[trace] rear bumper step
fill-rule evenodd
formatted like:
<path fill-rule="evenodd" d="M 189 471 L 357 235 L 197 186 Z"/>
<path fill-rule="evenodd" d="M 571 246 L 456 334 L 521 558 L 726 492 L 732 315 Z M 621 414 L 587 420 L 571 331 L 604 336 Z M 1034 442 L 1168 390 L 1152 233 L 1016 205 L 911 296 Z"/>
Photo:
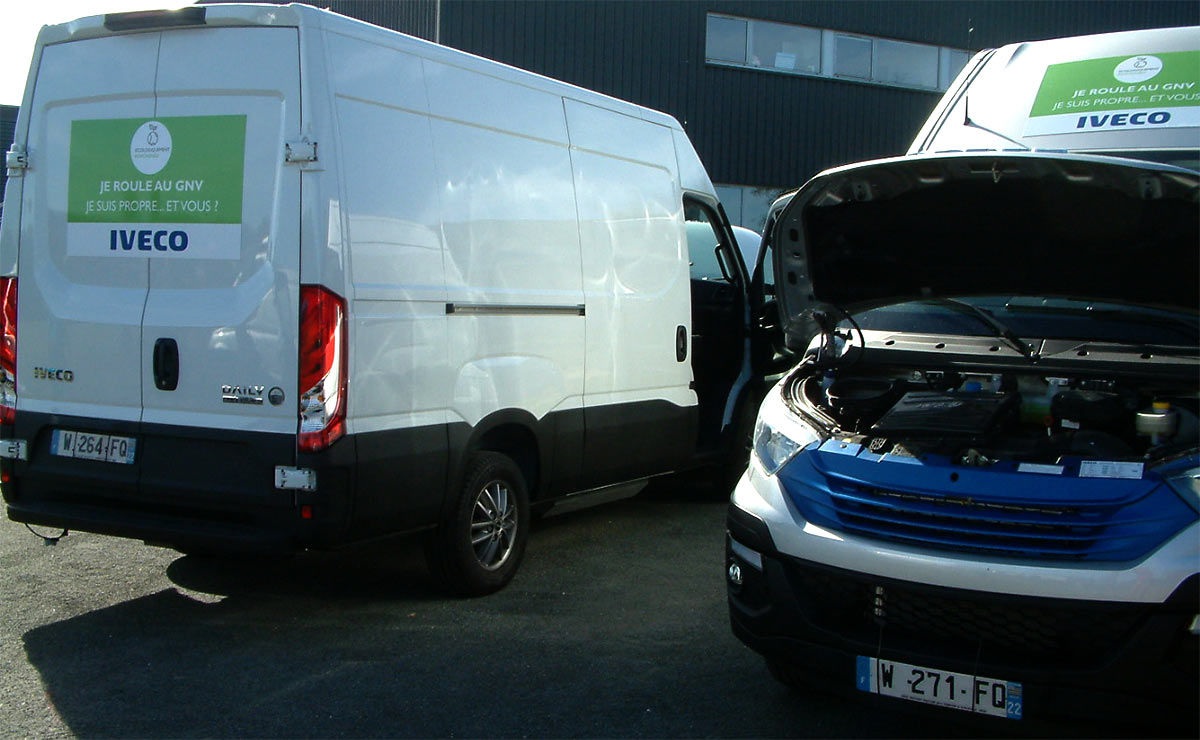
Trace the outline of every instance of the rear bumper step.
<path fill-rule="evenodd" d="M 7 507 L 8 518 L 15 522 L 129 538 L 181 548 L 194 547 L 225 551 L 283 552 L 301 549 L 294 538 L 288 534 L 251 525 L 203 520 L 194 518 L 139 511 L 126 508 L 116 509 L 58 502 L 46 505 L 35 502 L 12 502 Z"/>

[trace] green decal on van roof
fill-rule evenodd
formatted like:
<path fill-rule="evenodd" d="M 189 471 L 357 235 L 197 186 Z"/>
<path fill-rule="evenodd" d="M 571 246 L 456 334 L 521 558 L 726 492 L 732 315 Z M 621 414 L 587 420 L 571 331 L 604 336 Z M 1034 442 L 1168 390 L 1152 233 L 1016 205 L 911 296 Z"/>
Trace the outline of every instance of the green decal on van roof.
<path fill-rule="evenodd" d="M 1200 126 L 1200 51 L 1185 51 L 1128 55 L 1048 65 L 1031 109 L 1025 131 L 1025 136 L 1166 127 Z"/>
<path fill-rule="evenodd" d="M 72 121 L 69 160 L 68 223 L 188 223 L 239 224 L 241 220 L 246 115 L 224 115 Z"/>

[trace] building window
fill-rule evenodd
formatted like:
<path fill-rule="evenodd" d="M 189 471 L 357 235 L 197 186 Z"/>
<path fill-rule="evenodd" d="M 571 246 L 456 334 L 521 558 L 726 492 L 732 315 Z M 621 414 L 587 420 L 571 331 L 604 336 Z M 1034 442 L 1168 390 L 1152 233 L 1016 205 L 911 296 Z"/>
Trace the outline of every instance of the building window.
<path fill-rule="evenodd" d="M 968 58 L 967 52 L 957 49 L 767 21 L 714 14 L 707 14 L 706 59 L 709 63 L 762 69 L 797 74 L 857 80 L 883 85 L 939 91 L 947 89 Z"/>
<path fill-rule="evenodd" d="M 706 56 L 707 60 L 746 64 L 747 28 L 748 23 L 744 20 L 709 14 L 707 21 Z"/>
<path fill-rule="evenodd" d="M 790 25 L 757 21 L 749 25 L 749 46 L 751 50 L 751 66 L 772 68 L 781 70 L 815 74 L 820 73 L 821 57 L 821 34 L 819 30 Z"/>
<path fill-rule="evenodd" d="M 939 81 L 938 85 L 940 89 L 947 89 L 969 60 L 966 52 L 952 49 L 942 48 L 940 52 L 939 67 Z"/>
<path fill-rule="evenodd" d="M 878 39 L 874 43 L 875 56 L 872 71 L 872 78 L 878 81 L 929 88 L 939 88 L 939 48 L 934 46 Z"/>
<path fill-rule="evenodd" d="M 872 79 L 872 40 L 863 38 L 837 34 L 835 44 L 834 75 L 841 77 L 850 77 L 867 80 Z"/>

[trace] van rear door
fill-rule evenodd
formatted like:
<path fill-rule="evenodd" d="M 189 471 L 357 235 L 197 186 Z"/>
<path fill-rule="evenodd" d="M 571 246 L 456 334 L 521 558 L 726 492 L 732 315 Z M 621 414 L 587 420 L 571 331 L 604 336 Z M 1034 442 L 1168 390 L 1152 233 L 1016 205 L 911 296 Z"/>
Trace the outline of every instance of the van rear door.
<path fill-rule="evenodd" d="M 293 461 L 297 418 L 297 335 L 299 295 L 300 167 L 285 163 L 285 142 L 301 128 L 298 32 L 296 28 L 196 28 L 163 33 L 158 65 L 155 118 L 161 132 L 170 131 L 170 162 L 162 169 L 166 223 L 152 227 L 148 293 L 141 340 L 143 426 L 146 446 L 142 474 L 142 493 L 191 491 L 192 495 L 213 498 L 271 495 L 273 465 Z M 205 474 L 181 475 L 176 459 L 185 455 Z"/>
<path fill-rule="evenodd" d="M 31 167 L 24 176 L 19 243 L 19 356 L 17 385 L 20 409 L 25 412 L 138 422 L 141 414 L 141 321 L 148 285 L 148 261 L 143 252 L 114 255 L 109 248 L 109 209 L 122 206 L 130 192 L 113 192 L 112 181 L 130 179 L 104 169 L 102 146 L 113 120 L 150 120 L 154 114 L 154 86 L 159 34 L 145 34 L 84 40 L 44 46 L 31 106 L 28 145 Z M 119 148 L 129 152 L 128 137 Z"/>
<path fill-rule="evenodd" d="M 298 41 L 296 28 L 204 28 L 163 32 L 158 67 L 156 119 L 161 141 L 170 140 L 170 159 L 155 185 L 166 189 L 158 204 L 166 218 L 150 234 L 149 287 L 141 342 L 143 423 L 295 434 L 296 423 L 300 170 L 284 161 L 286 138 L 300 131 Z M 274 387 L 283 392 L 286 401 L 275 406 L 267 398 Z"/>
<path fill-rule="evenodd" d="M 273 467 L 296 460 L 300 167 L 284 163 L 285 141 L 300 134 L 299 41 L 296 27 L 201 27 L 144 32 L 48 44 L 43 48 L 30 117 L 30 163 L 22 196 L 19 250 L 18 438 L 31 440 L 30 469 L 41 473 L 24 481 L 29 502 L 39 495 L 90 500 L 99 493 L 112 501 L 138 499 L 161 506 L 237 504 L 273 494 Z M 122 443 L 119 459 L 69 449 L 63 431 L 110 435 Z"/>

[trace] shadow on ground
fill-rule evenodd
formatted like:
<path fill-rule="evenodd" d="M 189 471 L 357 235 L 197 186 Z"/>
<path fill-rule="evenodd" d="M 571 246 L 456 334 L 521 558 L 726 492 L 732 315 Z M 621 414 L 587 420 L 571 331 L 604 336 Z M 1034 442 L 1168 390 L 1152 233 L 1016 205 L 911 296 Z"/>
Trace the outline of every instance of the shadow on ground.
<path fill-rule="evenodd" d="M 887 737 L 965 736 L 962 730 L 895 713 L 863 712 L 857 703 L 824 694 L 793 695 L 771 681 L 760 659 L 731 637 L 722 582 L 724 504 L 641 497 L 551 519 L 532 534 L 524 568 L 508 589 L 485 599 L 444 599 L 427 577 L 417 546 L 301 556 L 286 560 L 222 561 L 181 556 L 170 564 L 162 590 L 26 632 L 23 645 L 55 708 L 74 735 L 96 737 Z"/>

